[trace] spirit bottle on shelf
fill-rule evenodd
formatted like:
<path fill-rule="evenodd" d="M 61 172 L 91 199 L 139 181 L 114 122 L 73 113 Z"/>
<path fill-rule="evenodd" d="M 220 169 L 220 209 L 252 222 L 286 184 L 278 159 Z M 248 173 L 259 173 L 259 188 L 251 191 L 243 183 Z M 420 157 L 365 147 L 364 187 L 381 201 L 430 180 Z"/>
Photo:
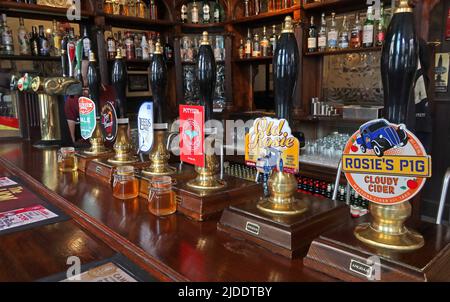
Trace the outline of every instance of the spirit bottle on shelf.
<path fill-rule="evenodd" d="M 245 17 L 249 17 L 250 15 L 250 11 L 249 0 L 244 0 L 244 15 Z"/>
<path fill-rule="evenodd" d="M 243 39 L 240 39 L 240 44 L 238 50 L 238 55 L 240 59 L 243 59 L 245 56 L 245 48 Z"/>
<path fill-rule="evenodd" d="M 254 4 L 254 15 L 259 15 L 260 13 L 261 8 L 261 4 L 260 0 L 253 0 Z"/>
<path fill-rule="evenodd" d="M 378 20 L 377 30 L 376 39 L 376 46 L 382 46 L 384 43 L 386 27 L 385 26 L 385 19 L 383 3 L 381 3 L 380 16 L 380 20 Z"/>
<path fill-rule="evenodd" d="M 263 36 L 260 43 L 261 49 L 261 55 L 265 57 L 271 55 L 270 48 L 269 40 L 268 40 L 266 32 L 266 28 L 264 25 L 263 30 Z"/>
<path fill-rule="evenodd" d="M 317 51 L 317 31 L 316 27 L 314 23 L 314 18 L 312 15 L 310 19 L 310 24 L 308 32 L 308 37 L 307 44 L 308 50 L 309 52 L 313 52 Z"/>
<path fill-rule="evenodd" d="M 153 59 L 153 55 L 155 50 L 155 46 L 154 35 L 155 34 L 151 33 L 148 41 L 149 49 L 149 56 L 151 61 Z"/>
<path fill-rule="evenodd" d="M 121 15 L 126 16 L 130 16 L 128 4 L 128 1 L 126 0 L 112 0 L 119 2 L 119 10 Z M 113 10 L 114 12 L 114 7 Z"/>
<path fill-rule="evenodd" d="M 349 47 L 349 30 L 347 20 L 347 16 L 344 16 L 341 28 L 339 32 L 339 40 L 338 45 L 340 49 L 345 49 Z"/>
<path fill-rule="evenodd" d="M 221 21 L 220 7 L 219 0 L 216 0 L 214 4 L 214 9 L 213 13 L 214 21 L 216 23 L 222 22 Z"/>
<path fill-rule="evenodd" d="M 318 35 L 318 47 L 319 51 L 325 51 L 327 46 L 327 26 L 326 22 L 325 15 L 326 14 L 322 13 L 321 18 L 321 24 Z"/>
<path fill-rule="evenodd" d="M 116 45 L 116 41 L 114 40 L 112 32 L 110 32 L 109 36 L 107 39 L 107 59 L 112 60 L 116 57 L 117 53 Z"/>
<path fill-rule="evenodd" d="M 181 7 L 181 19 L 182 23 L 187 23 L 188 17 L 188 8 L 186 4 L 183 4 Z"/>
<path fill-rule="evenodd" d="M 164 56 L 167 62 L 171 62 L 173 60 L 173 56 L 174 50 L 172 46 L 169 42 L 169 36 L 166 36 L 166 41 L 164 47 Z"/>
<path fill-rule="evenodd" d="M 113 14 L 113 5 L 112 0 L 105 0 L 104 3 L 104 5 L 103 10 L 105 14 Z"/>
<path fill-rule="evenodd" d="M 136 1 L 134 0 L 129 0 L 128 3 L 128 10 L 129 16 L 136 17 Z"/>
<path fill-rule="evenodd" d="M 150 60 L 149 49 L 148 43 L 147 40 L 145 32 L 142 36 L 141 44 L 142 54 L 142 59 L 145 60 Z"/>
<path fill-rule="evenodd" d="M 135 58 L 138 60 L 142 60 L 143 58 L 143 54 L 142 43 L 141 45 L 142 39 L 141 34 L 135 34 L 134 36 L 135 54 Z"/>
<path fill-rule="evenodd" d="M 13 37 L 11 28 L 7 25 L 7 19 L 6 14 L 3 14 L 3 26 L 1 38 L 2 50 L 2 54 L 7 55 L 14 55 L 14 48 Z"/>
<path fill-rule="evenodd" d="M 31 54 L 29 41 L 28 38 L 28 33 L 25 27 L 24 23 L 24 19 L 21 17 L 19 20 L 18 37 L 19 47 L 19 51 L 20 55 L 29 55 Z"/>
<path fill-rule="evenodd" d="M 131 34 L 131 32 L 127 32 L 126 34 L 125 43 L 125 48 L 126 52 L 125 52 L 127 61 L 128 60 L 132 60 L 135 59 L 135 47 L 134 40 Z"/>
<path fill-rule="evenodd" d="M 83 59 L 87 59 L 89 58 L 89 54 L 91 49 L 91 41 L 88 35 L 87 27 L 85 25 L 84 30 L 84 32 L 82 40 L 83 50 Z"/>
<path fill-rule="evenodd" d="M 32 26 L 32 31 L 30 41 L 31 54 L 34 56 L 39 56 L 39 39 L 37 29 L 35 26 Z"/>
<path fill-rule="evenodd" d="M 144 1 L 145 0 L 137 0 L 136 5 L 136 16 L 140 18 L 145 18 L 146 10 L 146 5 Z"/>
<path fill-rule="evenodd" d="M 53 44 L 53 55 L 55 56 L 59 56 L 61 55 L 61 51 L 62 35 L 60 30 L 58 26 L 58 24 L 56 20 L 53 20 L 52 38 Z"/>
<path fill-rule="evenodd" d="M 198 24 L 199 22 L 199 13 L 197 4 L 195 0 L 194 0 L 192 4 L 191 11 L 191 22 L 194 24 Z"/>
<path fill-rule="evenodd" d="M 120 0 L 112 0 L 112 4 L 113 14 L 116 15 L 120 15 L 121 13 L 121 4 Z"/>
<path fill-rule="evenodd" d="M 333 12 L 332 11 L 330 28 L 328 32 L 327 39 L 328 49 L 331 50 L 335 50 L 337 47 L 337 41 L 338 35 L 336 25 L 335 17 L 335 13 Z"/>
<path fill-rule="evenodd" d="M 44 27 L 45 26 L 41 25 L 39 27 L 39 55 L 42 56 L 49 56 L 50 54 L 50 45 L 48 40 L 45 34 Z"/>
<path fill-rule="evenodd" d="M 373 7 L 369 6 L 367 10 L 367 16 L 363 29 L 363 46 L 366 47 L 372 47 L 374 42 L 374 30 L 373 11 Z"/>
<path fill-rule="evenodd" d="M 151 0 L 150 3 L 150 19 L 153 20 L 157 20 L 158 18 L 158 13 L 157 6 L 155 0 Z"/>
<path fill-rule="evenodd" d="M 261 49 L 260 45 L 259 36 L 260 35 L 256 34 L 254 36 L 253 42 L 252 57 L 260 57 L 261 55 Z"/>
<path fill-rule="evenodd" d="M 248 29 L 247 40 L 246 38 L 245 49 L 245 57 L 247 58 L 251 58 L 252 54 L 252 39 L 250 29 Z"/>
<path fill-rule="evenodd" d="M 202 6 L 202 22 L 205 23 L 210 23 L 211 19 L 210 10 L 210 6 L 208 0 L 204 0 Z"/>
<path fill-rule="evenodd" d="M 278 35 L 277 37 L 276 30 L 276 25 L 272 25 L 272 34 L 269 40 L 269 41 L 271 48 L 271 54 L 273 55 L 275 52 L 277 45 Z"/>
<path fill-rule="evenodd" d="M 359 13 L 356 13 L 355 19 L 355 23 L 351 31 L 350 43 L 350 47 L 353 48 L 357 48 L 361 47 L 362 41 L 362 30 L 360 22 L 360 18 Z"/>

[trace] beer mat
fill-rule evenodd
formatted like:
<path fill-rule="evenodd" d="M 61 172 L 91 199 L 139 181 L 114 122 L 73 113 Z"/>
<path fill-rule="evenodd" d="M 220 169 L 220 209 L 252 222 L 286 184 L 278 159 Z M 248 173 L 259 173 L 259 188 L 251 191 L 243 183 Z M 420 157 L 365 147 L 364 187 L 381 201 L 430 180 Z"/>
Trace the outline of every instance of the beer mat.
<path fill-rule="evenodd" d="M 112 257 L 100 261 L 96 261 L 86 264 L 81 264 L 80 273 L 68 279 L 67 272 L 63 272 L 36 280 L 39 282 L 159 282 L 156 278 L 150 275 L 128 259 L 123 255 L 118 253 Z"/>
<path fill-rule="evenodd" d="M 43 204 L 36 204 L 24 207 L 20 207 L 10 210 L 0 212 L 0 235 L 4 235 L 16 232 L 56 223 L 68 220 L 70 218 L 56 207 L 50 204 L 44 202 Z"/>
<path fill-rule="evenodd" d="M 0 189 L 4 188 L 18 185 L 18 183 L 12 179 L 8 177 L 0 176 Z"/>

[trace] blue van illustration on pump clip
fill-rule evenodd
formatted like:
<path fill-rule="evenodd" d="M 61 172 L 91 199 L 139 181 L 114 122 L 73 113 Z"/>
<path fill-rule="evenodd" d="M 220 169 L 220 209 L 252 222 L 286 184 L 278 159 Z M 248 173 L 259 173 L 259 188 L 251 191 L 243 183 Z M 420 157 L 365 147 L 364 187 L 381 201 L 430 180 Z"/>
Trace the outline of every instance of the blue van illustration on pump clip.
<path fill-rule="evenodd" d="M 361 151 L 365 154 L 367 150 L 373 150 L 376 156 L 380 157 L 384 156 L 384 152 L 392 148 L 402 147 L 406 145 L 408 141 L 408 137 L 405 125 L 401 124 L 397 127 L 389 124 L 387 120 L 383 119 L 379 119 L 377 120 L 371 121 L 365 124 L 360 127 L 360 135 L 357 139 L 357 143 L 360 147 Z"/>

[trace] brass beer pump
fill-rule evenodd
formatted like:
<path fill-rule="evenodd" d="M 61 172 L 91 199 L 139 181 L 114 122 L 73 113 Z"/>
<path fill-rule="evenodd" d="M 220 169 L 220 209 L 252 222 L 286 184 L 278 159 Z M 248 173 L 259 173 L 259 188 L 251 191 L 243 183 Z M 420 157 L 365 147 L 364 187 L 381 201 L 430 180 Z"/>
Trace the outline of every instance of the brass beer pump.
<path fill-rule="evenodd" d="M 150 74 L 150 79 L 152 91 L 155 116 L 154 129 L 154 140 L 152 148 L 150 152 L 149 157 L 151 163 L 149 167 L 141 171 L 145 175 L 154 176 L 171 175 L 177 171 L 169 165 L 168 161 L 170 158 L 170 154 L 167 149 L 166 144 L 168 133 L 168 123 L 164 123 L 165 117 L 165 104 L 167 84 L 167 67 L 163 55 L 162 45 L 157 41 L 151 65 Z"/>
<path fill-rule="evenodd" d="M 112 70 L 112 83 L 116 93 L 116 109 L 117 107 L 119 112 L 118 124 L 117 137 L 113 147 L 115 154 L 113 158 L 108 159 L 108 162 L 117 165 L 128 164 L 137 162 L 137 158 L 132 155 L 132 147 L 128 133 L 129 123 L 129 119 L 125 117 L 126 113 L 125 108 L 126 108 L 125 103 L 126 99 L 125 95 L 126 85 L 126 69 L 120 49 L 118 49 Z"/>
<path fill-rule="evenodd" d="M 281 118 L 286 119 L 289 123 L 292 100 L 296 84 L 298 72 L 298 68 L 299 52 L 297 42 L 293 30 L 292 18 L 288 15 L 285 19 L 284 28 L 280 37 L 274 56 L 273 61 L 274 91 L 275 95 L 276 113 L 277 118 Z M 274 170 L 269 179 L 268 184 L 270 195 L 268 198 L 263 198 L 257 205 L 258 209 L 271 214 L 284 215 L 294 215 L 303 213 L 308 210 L 308 206 L 306 202 L 295 199 L 294 195 L 297 188 L 297 181 L 294 175 L 280 171 Z"/>
<path fill-rule="evenodd" d="M 215 59 L 209 40 L 208 33 L 205 31 L 202 36 L 201 44 L 199 48 L 197 67 L 197 78 L 199 83 L 200 97 L 200 105 L 204 106 L 205 110 L 205 121 L 212 119 L 213 96 L 216 79 L 216 64 Z M 196 178 L 188 182 L 187 185 L 191 188 L 202 191 L 222 189 L 226 186 L 226 182 L 222 180 L 218 179 L 217 175 L 220 163 L 216 155 L 209 148 L 205 148 L 205 163 L 204 167 L 196 166 L 195 170 L 197 174 Z M 214 133 L 214 129 L 205 129 L 205 133 L 210 135 Z"/>
<path fill-rule="evenodd" d="M 96 110 L 96 125 L 93 133 L 90 139 L 91 146 L 89 150 L 83 152 L 87 154 L 95 156 L 104 154 L 109 152 L 104 145 L 104 140 L 100 125 L 100 80 L 98 70 L 97 70 L 95 54 L 91 51 L 89 55 L 89 63 L 87 76 L 88 82 L 89 91 L 89 95 L 91 99 L 95 104 Z"/>
<path fill-rule="evenodd" d="M 388 28 L 382 54 L 381 66 L 385 96 L 385 118 L 394 123 L 408 123 L 408 111 L 410 96 L 413 88 L 418 59 L 418 42 L 414 27 L 414 19 L 413 10 L 406 0 L 401 0 L 395 12 Z M 369 208 L 372 218 L 372 222 L 357 226 L 354 231 L 356 238 L 365 243 L 373 246 L 395 250 L 415 250 L 424 246 L 424 239 L 422 235 L 406 227 L 404 223 L 411 215 L 411 205 L 409 201 L 405 201 L 399 204 L 389 205 L 378 204 L 371 202 Z M 409 43 L 401 43 L 405 41 L 413 41 Z M 393 56 L 392 49 L 396 52 Z"/>

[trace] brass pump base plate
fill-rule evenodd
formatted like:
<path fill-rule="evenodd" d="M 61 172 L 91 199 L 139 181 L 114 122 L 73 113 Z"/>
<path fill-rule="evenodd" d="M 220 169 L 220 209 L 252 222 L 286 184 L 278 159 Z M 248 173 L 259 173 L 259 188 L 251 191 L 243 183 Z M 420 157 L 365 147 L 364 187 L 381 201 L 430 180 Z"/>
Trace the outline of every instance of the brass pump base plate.
<path fill-rule="evenodd" d="M 308 204 L 301 200 L 294 199 L 293 202 L 287 203 L 282 204 L 273 202 L 270 198 L 263 198 L 257 203 L 257 208 L 262 211 L 272 214 L 281 215 L 300 215 L 308 210 Z"/>
<path fill-rule="evenodd" d="M 221 180 L 216 179 L 212 182 L 208 183 L 208 185 L 205 185 L 196 179 L 190 180 L 187 184 L 188 187 L 198 190 L 217 190 L 222 189 L 226 187 L 226 182 Z"/>
<path fill-rule="evenodd" d="M 109 150 L 105 148 L 106 149 L 101 149 L 101 150 L 96 152 L 88 150 L 82 151 L 83 154 L 91 156 L 97 156 L 104 155 L 110 152 L 110 150 Z"/>
<path fill-rule="evenodd" d="M 114 158 L 112 158 L 108 159 L 108 162 L 112 164 L 118 165 L 122 165 L 135 163 L 139 160 L 137 158 L 129 157 L 123 160 L 118 160 Z"/>
<path fill-rule="evenodd" d="M 149 169 L 150 168 L 144 169 L 141 172 L 141 173 L 147 176 L 161 176 L 172 175 L 176 173 L 177 172 L 176 168 L 168 166 L 168 167 L 165 168 L 165 171 L 161 172 L 154 172 Z"/>
<path fill-rule="evenodd" d="M 370 223 L 366 223 L 357 226 L 354 231 L 354 235 L 355 235 L 357 239 L 367 244 L 372 246 L 395 250 L 404 251 L 416 250 L 424 246 L 424 240 L 423 236 L 416 232 L 405 227 L 405 232 L 401 234 L 395 235 L 387 234 L 377 231 L 371 227 Z"/>

